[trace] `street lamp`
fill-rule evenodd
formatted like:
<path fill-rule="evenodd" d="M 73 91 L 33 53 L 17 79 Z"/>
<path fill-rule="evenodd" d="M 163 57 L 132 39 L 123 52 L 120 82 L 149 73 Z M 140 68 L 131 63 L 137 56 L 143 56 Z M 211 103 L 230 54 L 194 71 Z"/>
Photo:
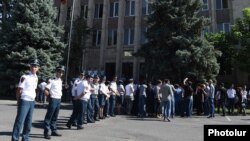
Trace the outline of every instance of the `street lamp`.
<path fill-rule="evenodd" d="M 72 31 L 73 24 L 74 14 L 75 0 L 73 0 L 73 3 L 71 15 L 70 28 L 69 38 L 68 42 L 68 46 L 67 61 L 66 68 L 65 81 L 66 85 L 67 84 L 68 72 L 69 68 L 68 70 L 69 66 L 69 61 L 70 51 L 71 45 Z"/>

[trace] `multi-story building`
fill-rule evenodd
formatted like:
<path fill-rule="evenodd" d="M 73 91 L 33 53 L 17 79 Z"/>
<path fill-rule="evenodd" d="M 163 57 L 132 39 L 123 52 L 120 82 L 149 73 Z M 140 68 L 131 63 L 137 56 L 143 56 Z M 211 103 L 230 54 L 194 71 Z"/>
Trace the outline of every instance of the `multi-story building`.
<path fill-rule="evenodd" d="M 92 34 L 87 42 L 87 46 L 84 50 L 83 65 L 83 69 L 104 69 L 108 77 L 115 75 L 122 77 L 128 78 L 132 77 L 138 79 L 140 76 L 140 69 L 143 64 L 144 60 L 140 58 L 133 57 L 133 53 L 137 51 L 147 40 L 144 34 L 147 29 L 147 25 L 146 21 L 147 17 L 152 11 L 149 2 L 153 0 L 68 0 L 66 4 L 61 4 L 56 1 L 56 4 L 59 9 L 59 25 L 69 25 L 71 12 L 74 11 L 74 17 L 82 17 L 86 18 L 88 27 L 92 29 Z M 201 12 L 203 15 L 211 19 L 211 26 L 206 28 L 204 32 L 230 31 L 230 25 L 234 23 L 234 19 L 242 15 L 241 10 L 250 5 L 250 0 L 203 0 L 203 6 Z M 74 2 L 74 8 L 72 7 Z M 69 31 L 65 32 L 69 34 Z"/>

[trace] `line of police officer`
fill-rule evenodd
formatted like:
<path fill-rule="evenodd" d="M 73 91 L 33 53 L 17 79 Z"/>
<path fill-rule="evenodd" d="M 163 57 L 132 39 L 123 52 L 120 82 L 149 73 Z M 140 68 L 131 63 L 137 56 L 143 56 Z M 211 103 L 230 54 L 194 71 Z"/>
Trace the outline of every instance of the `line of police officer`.
<path fill-rule="evenodd" d="M 17 89 L 16 94 L 16 98 L 18 102 L 17 114 L 15 120 L 12 133 L 12 141 L 18 141 L 20 136 L 20 132 L 22 128 L 23 129 L 22 136 L 22 141 L 29 141 L 29 135 L 31 130 L 32 124 L 32 120 L 35 103 L 36 91 L 38 83 L 38 80 L 37 73 L 39 70 L 40 65 L 38 59 L 34 59 L 30 61 L 30 71 L 25 74 L 21 76 Z M 44 138 L 47 139 L 51 139 L 51 136 L 60 136 L 62 135 L 57 132 L 57 129 L 56 124 L 60 108 L 62 92 L 62 79 L 61 79 L 65 71 L 65 67 L 63 66 L 60 66 L 56 67 L 56 73 L 54 78 L 50 79 L 48 84 L 46 86 L 45 90 L 45 94 L 46 96 L 50 96 L 49 103 L 46 115 L 44 121 Z"/>

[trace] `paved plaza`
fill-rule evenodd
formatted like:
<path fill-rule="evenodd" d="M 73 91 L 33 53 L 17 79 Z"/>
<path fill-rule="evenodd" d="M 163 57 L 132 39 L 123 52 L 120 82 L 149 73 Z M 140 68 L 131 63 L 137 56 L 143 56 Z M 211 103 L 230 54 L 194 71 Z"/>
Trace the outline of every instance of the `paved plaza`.
<path fill-rule="evenodd" d="M 67 103 L 63 103 L 59 114 L 58 127 L 58 131 L 64 136 L 60 137 L 54 137 L 53 135 L 51 140 L 56 141 L 78 141 L 82 140 L 91 141 L 203 141 L 203 124 L 244 124 L 250 125 L 250 115 L 244 116 L 229 116 L 223 117 L 218 115 L 217 114 L 215 118 L 209 119 L 205 116 L 194 116 L 191 118 L 186 118 L 176 117 L 169 122 L 165 122 L 161 119 L 153 118 L 146 118 L 142 119 L 134 117 L 125 116 L 123 115 L 110 118 L 94 123 L 89 123 L 85 125 L 83 130 L 76 130 L 75 126 L 71 128 L 73 129 L 68 129 L 65 125 L 71 114 L 71 105 Z M 17 109 L 16 105 L 16 101 L 4 100 L 0 100 L 0 141 L 11 141 L 11 134 Z M 40 141 L 45 140 L 43 137 L 43 130 L 42 126 L 43 120 L 45 116 L 46 110 L 45 108 L 40 108 L 36 105 L 33 116 L 33 125 L 32 130 L 30 136 L 30 141 Z"/>

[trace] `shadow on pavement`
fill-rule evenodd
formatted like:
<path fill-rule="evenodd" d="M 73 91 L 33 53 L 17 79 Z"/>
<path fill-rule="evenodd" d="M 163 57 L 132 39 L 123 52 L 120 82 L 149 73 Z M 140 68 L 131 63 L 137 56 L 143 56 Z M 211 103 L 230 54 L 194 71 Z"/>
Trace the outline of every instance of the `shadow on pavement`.
<path fill-rule="evenodd" d="M 44 138 L 44 135 L 42 134 L 30 134 L 29 137 L 32 138 Z"/>
<path fill-rule="evenodd" d="M 159 118 L 152 118 L 144 117 L 146 118 L 141 118 L 130 116 L 131 117 L 126 117 L 127 120 L 131 120 L 142 121 L 161 121 L 161 119 Z"/>
<path fill-rule="evenodd" d="M 68 129 L 66 126 L 66 122 L 67 124 L 68 119 L 62 118 L 64 119 L 59 118 L 58 120 L 57 118 L 57 129 L 62 130 Z M 44 125 L 44 121 L 42 120 L 37 120 L 33 122 L 32 125 L 35 129 L 36 128 L 43 129 Z"/>
<path fill-rule="evenodd" d="M 3 135 L 7 136 L 11 136 L 12 134 L 12 132 L 8 132 L 2 131 L 4 132 L 0 132 L 0 136 L 4 136 Z"/>

